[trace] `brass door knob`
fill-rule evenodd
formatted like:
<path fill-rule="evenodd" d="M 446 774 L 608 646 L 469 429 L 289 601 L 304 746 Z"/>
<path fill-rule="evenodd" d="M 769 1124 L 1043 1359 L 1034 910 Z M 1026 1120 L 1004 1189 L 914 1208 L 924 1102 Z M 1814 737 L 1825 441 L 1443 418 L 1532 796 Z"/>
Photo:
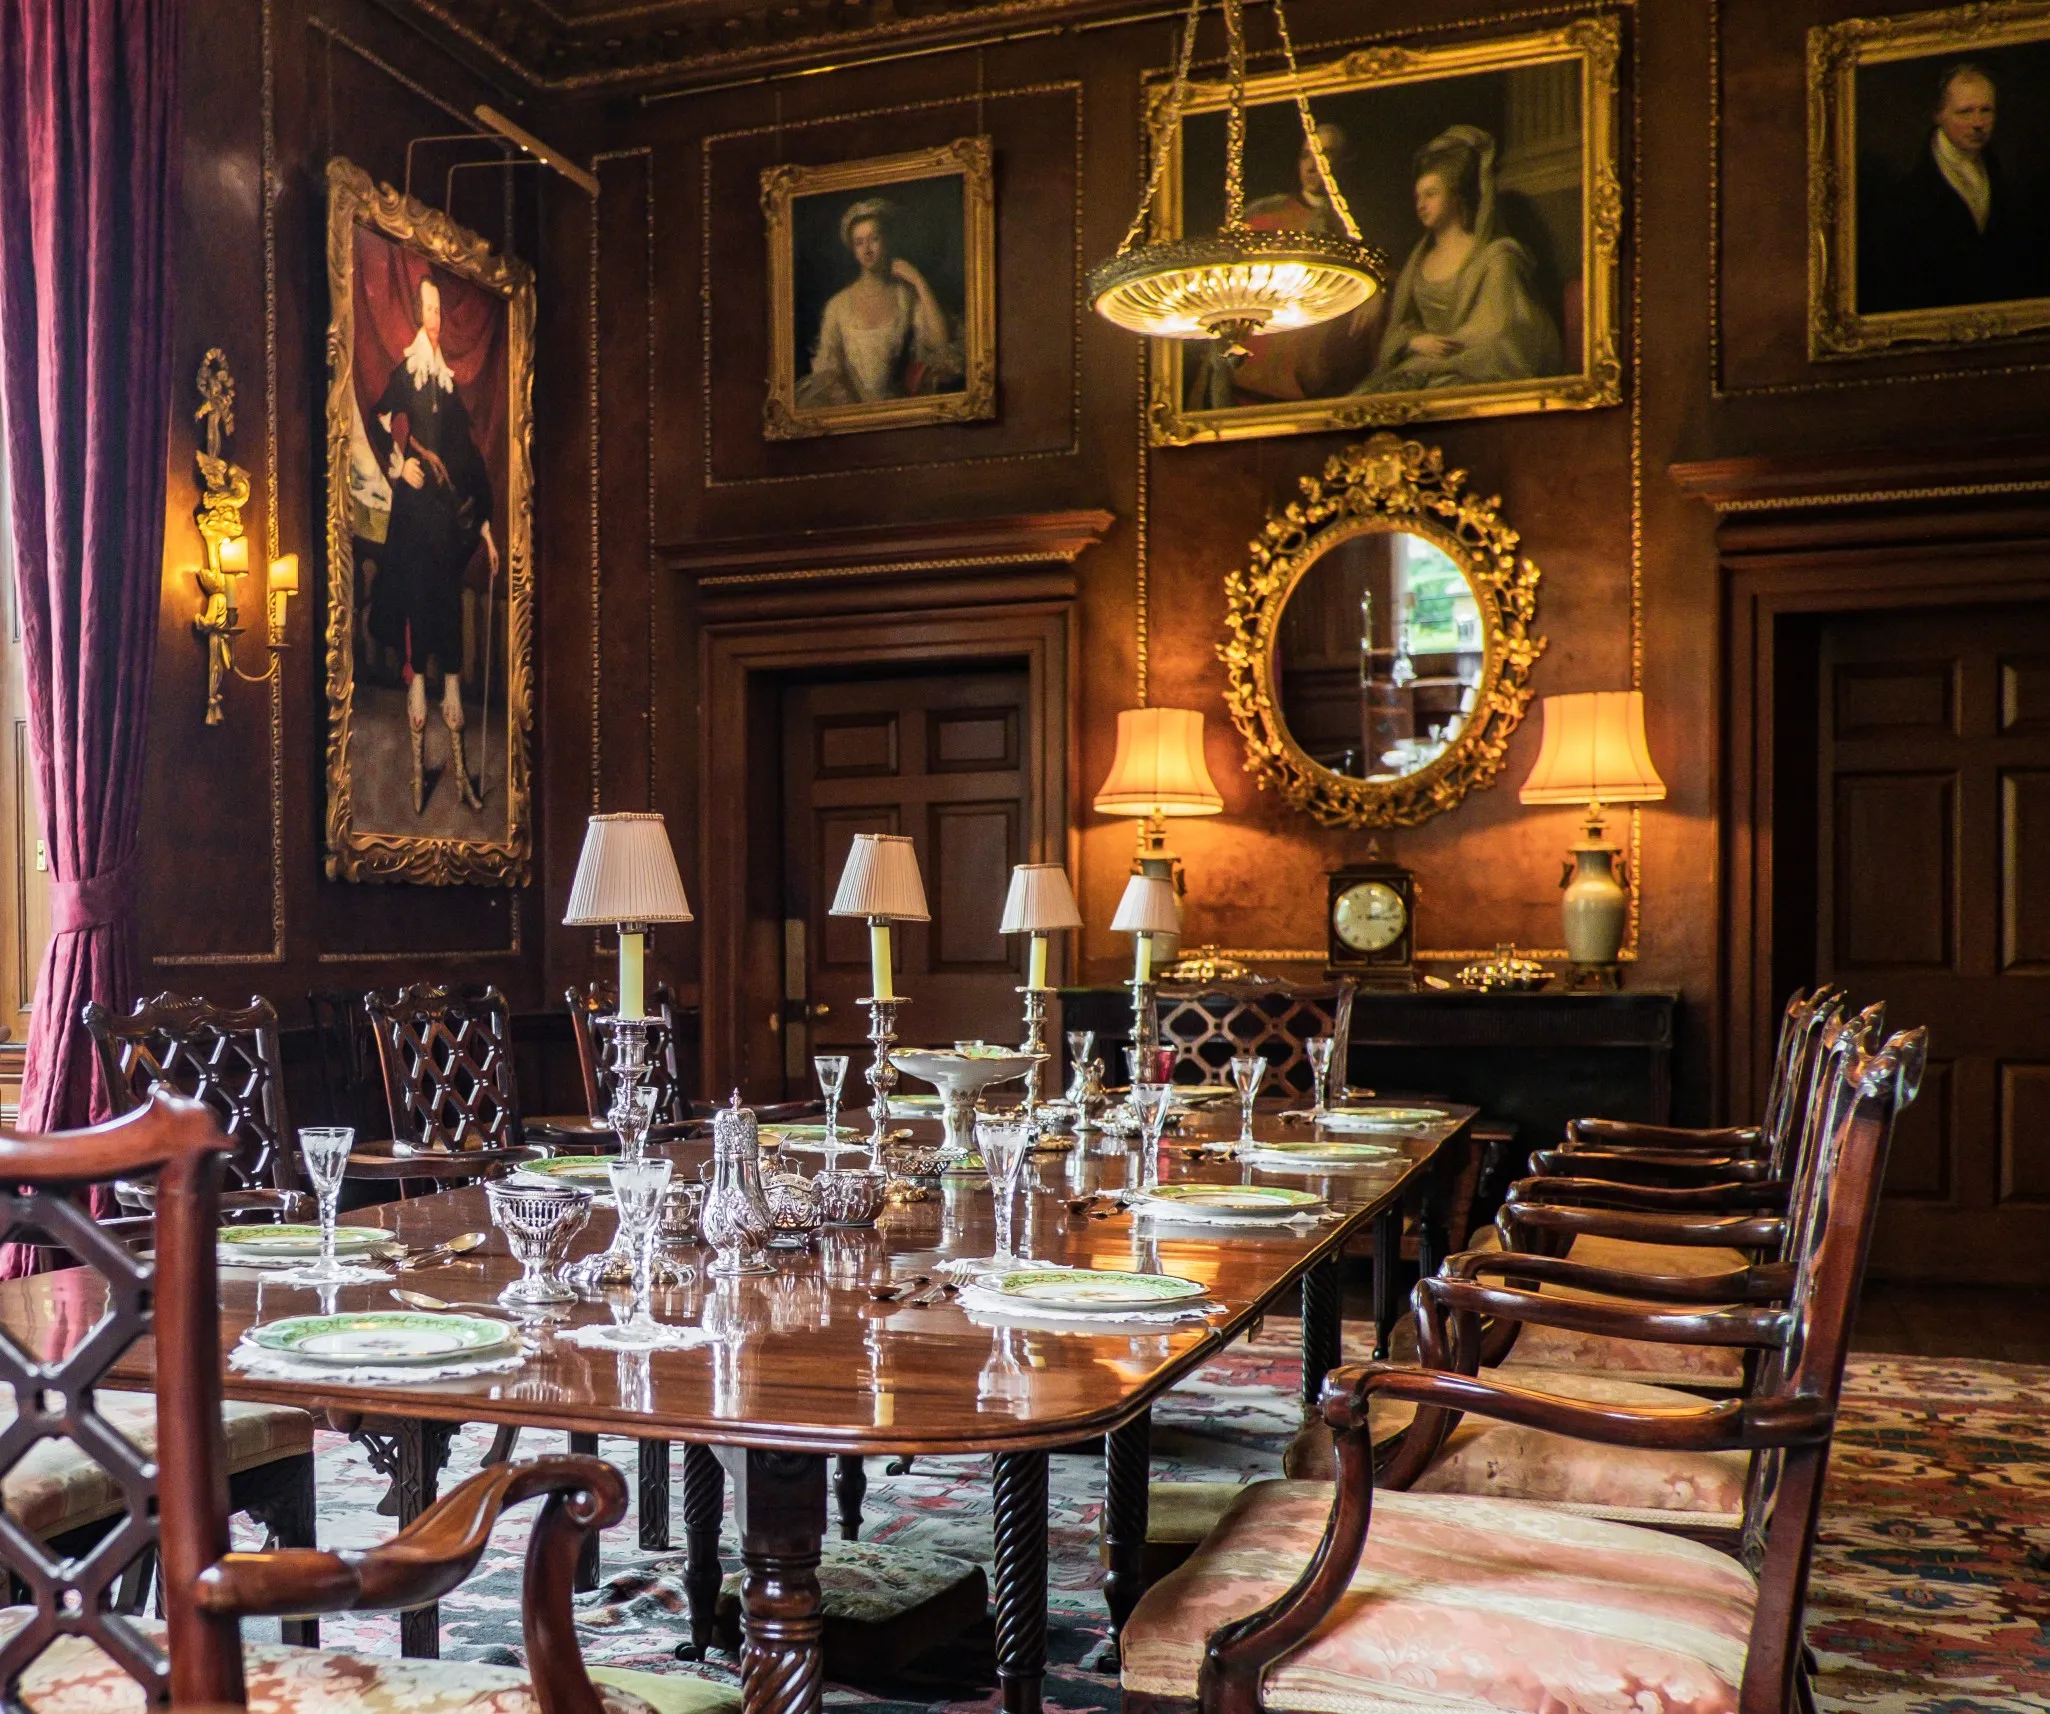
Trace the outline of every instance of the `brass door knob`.
<path fill-rule="evenodd" d="M 815 1018 L 823 1018 L 830 1015 L 831 1008 L 829 1003 L 819 1002 L 808 1007 L 808 1016 Z"/>

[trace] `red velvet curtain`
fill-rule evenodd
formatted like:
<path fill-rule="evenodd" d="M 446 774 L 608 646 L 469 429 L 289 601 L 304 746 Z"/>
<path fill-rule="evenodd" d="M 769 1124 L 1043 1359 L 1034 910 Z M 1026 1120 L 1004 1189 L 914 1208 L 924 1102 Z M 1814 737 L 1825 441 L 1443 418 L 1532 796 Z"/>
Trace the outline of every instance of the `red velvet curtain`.
<path fill-rule="evenodd" d="M 88 999 L 126 1007 L 137 993 L 136 854 L 163 547 L 167 437 L 172 408 L 173 287 L 179 157 L 180 0 L 0 0 L 0 400 L 4 400 L 16 576 L 26 656 L 32 757 L 52 877 L 52 939 L 42 960 L 19 1120 L 24 1131 L 61 1128 L 104 1116 L 78 1014 Z M 20 1262 L 0 1251 L 0 1275 Z"/>

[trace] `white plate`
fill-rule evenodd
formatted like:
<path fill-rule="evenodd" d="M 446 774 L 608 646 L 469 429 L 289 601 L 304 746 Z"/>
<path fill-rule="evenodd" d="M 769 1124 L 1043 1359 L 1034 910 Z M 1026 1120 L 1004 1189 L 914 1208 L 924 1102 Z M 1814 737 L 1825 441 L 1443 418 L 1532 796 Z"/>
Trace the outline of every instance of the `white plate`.
<path fill-rule="evenodd" d="M 271 1225 L 267 1226 L 224 1226 L 217 1231 L 217 1253 L 223 1257 L 317 1257 L 322 1253 L 321 1234 L 318 1225 Z M 394 1241 L 392 1234 L 381 1228 L 343 1225 L 336 1228 L 337 1255 L 361 1255 L 390 1246 Z"/>
<path fill-rule="evenodd" d="M 981 1288 L 1008 1302 L 1064 1311 L 1112 1314 L 1169 1308 L 1204 1298 L 1208 1289 L 1200 1282 L 1176 1276 L 1085 1269 L 1051 1268 L 1018 1270 L 1004 1274 L 985 1276 L 978 1282 Z"/>
<path fill-rule="evenodd" d="M 1141 1210 L 1168 1217 L 1183 1212 L 1253 1224 L 1283 1222 L 1323 1212 L 1325 1200 L 1308 1192 L 1276 1185 L 1168 1184 L 1136 1196 L 1135 1203 Z"/>
<path fill-rule="evenodd" d="M 1336 1133 L 1364 1133 L 1418 1129 L 1438 1123 L 1447 1116 L 1442 1109 L 1422 1107 L 1385 1107 L 1371 1108 L 1334 1109 L 1327 1111 L 1320 1122 L 1322 1129 Z"/>
<path fill-rule="evenodd" d="M 310 1362 L 350 1366 L 418 1365 L 499 1355 L 516 1342 L 516 1330 L 508 1323 L 470 1315 L 401 1311 L 290 1317 L 248 1328 L 243 1338 L 263 1350 Z"/>

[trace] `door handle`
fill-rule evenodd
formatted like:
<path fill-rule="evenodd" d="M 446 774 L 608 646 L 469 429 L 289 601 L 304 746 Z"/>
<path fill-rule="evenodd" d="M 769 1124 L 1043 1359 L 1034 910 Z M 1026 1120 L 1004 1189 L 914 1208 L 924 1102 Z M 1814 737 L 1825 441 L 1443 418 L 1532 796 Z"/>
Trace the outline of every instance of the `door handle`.
<path fill-rule="evenodd" d="M 829 1003 L 821 1002 L 812 1005 L 807 1008 L 809 1016 L 813 1018 L 823 1018 L 829 1016 L 832 1010 Z"/>

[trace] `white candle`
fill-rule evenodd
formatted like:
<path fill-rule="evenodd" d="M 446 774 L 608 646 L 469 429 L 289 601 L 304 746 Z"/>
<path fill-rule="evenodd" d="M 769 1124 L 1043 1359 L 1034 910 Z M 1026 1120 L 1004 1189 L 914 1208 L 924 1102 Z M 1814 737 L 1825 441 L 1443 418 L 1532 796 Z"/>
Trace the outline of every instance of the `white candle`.
<path fill-rule="evenodd" d="M 1044 934 L 1035 932 L 1030 937 L 1028 981 L 1027 986 L 1033 989 L 1042 989 L 1046 987 L 1047 951 L 1047 938 Z"/>
<path fill-rule="evenodd" d="M 619 1018 L 636 1021 L 644 1016 L 644 931 L 622 926 L 619 933 Z"/>
<path fill-rule="evenodd" d="M 870 920 L 872 979 L 872 998 L 886 1000 L 895 998 L 892 983 L 892 955 L 890 925 L 888 920 Z"/>
<path fill-rule="evenodd" d="M 1151 933 L 1141 931 L 1135 935 L 1135 980 L 1142 983 L 1151 981 Z"/>

